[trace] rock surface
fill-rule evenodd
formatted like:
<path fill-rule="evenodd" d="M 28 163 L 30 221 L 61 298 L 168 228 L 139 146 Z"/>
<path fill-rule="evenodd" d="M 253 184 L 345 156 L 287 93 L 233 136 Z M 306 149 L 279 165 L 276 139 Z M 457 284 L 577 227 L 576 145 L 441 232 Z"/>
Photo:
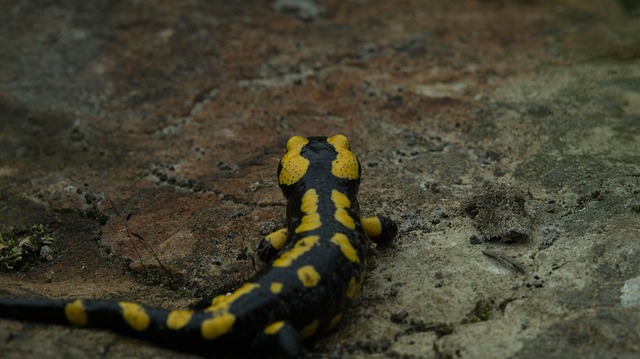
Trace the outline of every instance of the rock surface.
<path fill-rule="evenodd" d="M 364 214 L 381 213 L 399 220 L 400 236 L 387 248 L 375 249 L 364 291 L 341 327 L 309 346 L 311 352 L 346 357 L 465 358 L 637 358 L 640 352 L 640 9 L 629 1 L 343 1 L 37 2 L 11 0 L 0 6 L 0 225 L 26 228 L 41 224 L 54 236 L 45 261 L 0 275 L 0 296 L 110 298 L 166 307 L 186 307 L 204 295 L 228 292 L 256 271 L 252 250 L 261 236 L 284 224 L 284 201 L 275 183 L 275 169 L 288 136 L 347 134 L 364 167 L 360 199 Z M 110 333 L 0 320 L 0 351 L 3 357 L 79 358 L 92 357 L 167 358 L 189 357 Z"/>

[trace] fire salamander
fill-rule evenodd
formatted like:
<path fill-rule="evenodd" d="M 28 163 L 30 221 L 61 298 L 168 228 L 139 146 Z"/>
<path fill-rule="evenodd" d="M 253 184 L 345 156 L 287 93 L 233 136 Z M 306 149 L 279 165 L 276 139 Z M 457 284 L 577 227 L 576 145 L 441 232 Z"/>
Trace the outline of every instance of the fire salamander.
<path fill-rule="evenodd" d="M 287 226 L 262 239 L 257 248 L 258 256 L 271 264 L 253 279 L 230 294 L 213 297 L 203 310 L 168 310 L 148 308 L 134 303 L 97 300 L 42 300 L 0 299 L 0 317 L 31 321 L 64 324 L 106 329 L 176 349 L 208 355 L 219 353 L 237 355 L 278 349 L 288 358 L 304 357 L 302 341 L 332 329 L 340 322 L 348 306 L 358 294 L 364 279 L 369 240 L 386 241 L 395 236 L 398 227 L 386 217 L 361 218 L 356 196 L 359 188 L 361 169 L 358 159 L 351 151 L 348 139 L 343 134 L 330 137 L 291 137 L 287 142 L 285 154 L 278 166 L 278 183 L 287 201 Z"/>

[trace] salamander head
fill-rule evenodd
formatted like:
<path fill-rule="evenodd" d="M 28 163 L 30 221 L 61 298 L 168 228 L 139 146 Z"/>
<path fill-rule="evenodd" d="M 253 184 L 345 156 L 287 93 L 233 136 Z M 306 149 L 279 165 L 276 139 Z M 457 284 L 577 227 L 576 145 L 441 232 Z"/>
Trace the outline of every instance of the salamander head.
<path fill-rule="evenodd" d="M 278 167 L 278 183 L 288 198 L 288 189 L 298 183 L 307 175 L 316 177 L 325 176 L 330 176 L 346 182 L 352 182 L 356 190 L 360 179 L 360 165 L 358 159 L 350 150 L 349 140 L 341 133 L 330 137 L 308 137 L 294 136 L 289 139 L 286 146 L 286 152 Z"/>

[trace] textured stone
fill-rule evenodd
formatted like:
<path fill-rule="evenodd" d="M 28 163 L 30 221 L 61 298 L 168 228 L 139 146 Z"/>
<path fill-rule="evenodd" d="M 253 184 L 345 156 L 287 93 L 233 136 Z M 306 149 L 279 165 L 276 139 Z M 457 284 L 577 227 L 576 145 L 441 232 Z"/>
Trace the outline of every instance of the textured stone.
<path fill-rule="evenodd" d="M 323 1 L 55 2 L 11 0 L 0 6 L 0 224 L 28 227 L 41 223 L 53 236 L 49 258 L 23 272 L 0 275 L 1 296 L 121 298 L 155 306 L 184 307 L 206 294 L 226 293 L 258 270 L 251 253 L 266 228 L 279 228 L 284 222 L 285 203 L 275 183 L 275 170 L 288 136 L 346 134 L 364 166 L 360 208 L 367 215 L 378 211 L 398 220 L 401 233 L 392 246 L 375 250 L 361 296 L 338 329 L 310 346 L 315 352 L 346 357 L 397 356 L 471 358 L 523 358 L 580 356 L 632 358 L 640 355 L 634 285 L 640 270 L 639 233 L 640 153 L 640 23 L 630 2 L 557 0 L 553 1 Z M 0 321 L 0 350 L 4 357 L 188 357 L 104 332 Z M 489 199 L 497 182 L 521 190 L 527 217 L 515 217 L 529 240 L 508 242 L 469 239 L 472 235 L 506 233 L 497 227 L 515 207 L 503 206 L 493 213 L 492 229 L 463 214 L 468 199 Z M 525 274 L 482 254 L 489 250 L 520 263 Z M 488 304 L 480 322 L 469 319 L 479 302 Z M 396 312 L 407 313 L 401 321 L 389 319 Z"/>

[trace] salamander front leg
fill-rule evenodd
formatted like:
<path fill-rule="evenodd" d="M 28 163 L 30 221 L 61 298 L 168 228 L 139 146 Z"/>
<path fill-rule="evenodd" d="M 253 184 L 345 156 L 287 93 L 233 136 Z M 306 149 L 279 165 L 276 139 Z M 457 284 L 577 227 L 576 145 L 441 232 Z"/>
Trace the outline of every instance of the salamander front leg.
<path fill-rule="evenodd" d="M 268 262 L 273 259 L 278 252 L 286 245 L 288 237 L 288 228 L 283 228 L 281 229 L 269 234 L 262 239 L 256 247 L 255 252 L 258 256 L 263 262 Z"/>
<path fill-rule="evenodd" d="M 390 219 L 386 217 L 380 216 L 375 216 L 371 217 L 362 218 L 361 222 L 365 233 L 371 240 L 378 244 L 384 244 L 391 240 L 397 234 L 398 228 L 395 222 Z"/>

